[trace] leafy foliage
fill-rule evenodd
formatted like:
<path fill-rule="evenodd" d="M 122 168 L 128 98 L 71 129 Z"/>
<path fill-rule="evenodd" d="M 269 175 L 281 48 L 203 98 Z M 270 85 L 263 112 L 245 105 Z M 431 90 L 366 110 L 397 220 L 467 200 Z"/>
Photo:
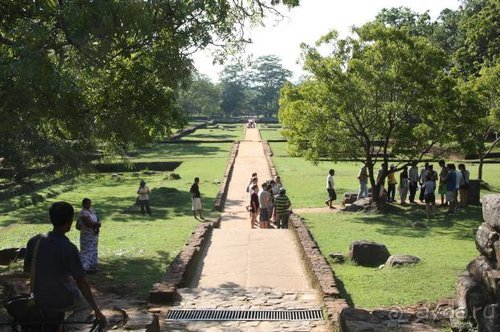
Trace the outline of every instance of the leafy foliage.
<path fill-rule="evenodd" d="M 325 56 L 316 48 L 304 44 L 305 69 L 311 73 L 311 78 L 296 86 L 289 84 L 283 90 L 280 102 L 280 119 L 284 127 L 284 134 L 295 151 L 314 161 L 326 155 L 332 159 L 349 158 L 365 162 L 368 168 L 372 186 L 376 194 L 386 175 L 376 179 L 373 166 L 380 160 L 387 163 L 391 157 L 402 160 L 407 164 L 420 159 L 434 144 L 446 142 L 451 136 L 450 123 L 462 110 L 456 107 L 455 81 L 444 71 L 448 63 L 446 55 L 427 38 L 413 35 L 406 29 L 395 28 L 376 21 L 355 29 L 358 38 L 337 39 L 334 33 L 320 40 L 320 46 L 329 46 L 331 53 Z"/>
<path fill-rule="evenodd" d="M 246 39 L 244 26 L 260 21 L 264 15 L 270 12 L 278 14 L 275 5 L 297 6 L 298 0 L 260 0 L 243 3 L 234 0 L 184 1 L 161 0 L 157 1 L 85 1 L 69 0 L 35 1 L 0 1 L 0 114 L 5 120 L 0 126 L 0 156 L 3 160 L 3 165 L 16 167 L 18 179 L 22 179 L 26 169 L 35 163 L 77 166 L 86 161 L 85 153 L 94 149 L 100 143 L 118 150 L 125 150 L 135 144 L 142 144 L 157 136 L 162 136 L 185 123 L 182 113 L 176 103 L 176 93 L 187 80 L 192 69 L 191 53 L 210 44 L 224 45 L 223 50 L 229 52 L 239 48 Z"/>

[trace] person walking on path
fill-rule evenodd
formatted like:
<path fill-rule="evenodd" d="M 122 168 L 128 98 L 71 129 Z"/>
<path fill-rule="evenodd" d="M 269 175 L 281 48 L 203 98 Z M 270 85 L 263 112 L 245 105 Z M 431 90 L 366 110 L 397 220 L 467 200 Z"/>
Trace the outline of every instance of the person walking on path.
<path fill-rule="evenodd" d="M 251 191 L 250 204 L 250 214 L 251 228 L 254 228 L 257 222 L 257 216 L 259 212 L 259 206 L 260 208 L 259 202 L 258 189 L 258 185 L 256 184 L 252 187 Z"/>
<path fill-rule="evenodd" d="M 330 169 L 328 175 L 326 179 L 326 189 L 328 193 L 328 200 L 325 201 L 325 204 L 331 209 L 335 209 L 332 204 L 335 199 L 337 198 L 336 193 L 334 187 L 334 177 L 335 173 L 334 169 Z"/>
<path fill-rule="evenodd" d="M 270 209 L 270 205 L 271 195 L 268 190 L 268 185 L 265 181 L 261 186 L 262 188 L 259 192 L 258 196 L 259 200 L 259 216 L 260 228 L 264 229 L 269 228 L 270 216 L 271 212 Z"/>
<path fill-rule="evenodd" d="M 357 178 L 359 181 L 360 188 L 359 191 L 357 198 L 358 200 L 362 198 L 368 198 L 368 174 L 367 167 L 364 165 L 360 170 L 359 174 L 358 174 Z"/>
<path fill-rule="evenodd" d="M 92 207 L 92 201 L 88 198 L 84 198 L 82 201 L 82 210 L 81 210 L 78 218 L 77 225 L 79 224 L 80 232 L 80 258 L 84 269 L 86 273 L 93 273 L 97 271 L 98 257 L 98 247 L 99 233 L 101 225 L 100 221 Z"/>
<path fill-rule="evenodd" d="M 447 168 L 444 160 L 440 160 L 438 163 L 441 168 L 440 170 L 439 177 L 439 181 L 438 192 L 440 195 L 441 202 L 440 206 L 444 206 L 448 205 L 448 203 L 445 198 L 446 196 L 446 178 L 448 173 L 448 169 Z"/>
<path fill-rule="evenodd" d="M 80 259 L 77 247 L 64 235 L 71 230 L 75 210 L 71 204 L 62 201 L 53 203 L 49 210 L 49 217 L 54 229 L 46 235 L 39 234 L 28 241 L 23 270 L 27 273 L 32 273 L 33 291 L 36 302 L 44 310 L 63 313 L 72 312 L 65 321 L 83 321 L 87 319 L 92 310 L 102 327 L 106 325 L 106 318 L 102 313 L 95 301 L 89 284 L 85 276 L 85 272 Z"/>
<path fill-rule="evenodd" d="M 141 180 L 140 183 L 137 193 L 139 195 L 138 197 L 139 205 L 140 203 L 141 212 L 143 215 L 147 212 L 148 215 L 151 215 L 150 203 L 149 202 L 151 193 L 149 188 L 146 186 L 146 182 L 143 180 Z"/>
<path fill-rule="evenodd" d="M 409 200 L 410 204 L 415 204 L 415 201 L 414 203 L 416 193 L 418 186 L 418 179 L 419 177 L 417 163 L 413 162 L 408 172 L 409 182 L 409 192 L 410 192 L 409 196 Z"/>
<path fill-rule="evenodd" d="M 400 174 L 400 180 L 399 187 L 400 201 L 401 205 L 406 205 L 406 200 L 408 192 L 409 186 L 409 179 L 408 170 L 407 166 L 405 166 Z"/>
<path fill-rule="evenodd" d="M 190 192 L 192 196 L 192 209 L 194 218 L 197 219 L 196 213 L 198 212 L 201 220 L 205 220 L 204 219 L 202 215 L 202 211 L 201 194 L 199 188 L 199 177 L 195 177 L 194 182 L 190 188 Z"/>
<path fill-rule="evenodd" d="M 279 191 L 279 195 L 275 199 L 276 222 L 278 228 L 288 229 L 288 221 L 290 214 L 291 203 L 289 199 L 286 194 L 286 189 L 282 187 Z"/>

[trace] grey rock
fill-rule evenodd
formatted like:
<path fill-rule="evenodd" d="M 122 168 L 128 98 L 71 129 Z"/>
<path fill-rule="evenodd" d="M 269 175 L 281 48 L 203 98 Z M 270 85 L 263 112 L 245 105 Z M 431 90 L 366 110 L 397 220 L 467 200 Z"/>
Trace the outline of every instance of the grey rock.
<path fill-rule="evenodd" d="M 483 220 L 487 223 L 498 232 L 500 232 L 500 194 L 490 194 L 486 195 L 482 198 L 482 202 Z"/>
<path fill-rule="evenodd" d="M 409 255 L 392 255 L 387 259 L 386 264 L 388 266 L 392 267 L 396 266 L 400 266 L 416 264 L 420 262 L 420 258 L 415 256 Z"/>
<path fill-rule="evenodd" d="M 341 253 L 329 253 L 328 255 L 334 262 L 339 263 L 343 263 L 345 261 L 345 257 L 343 253 L 339 252 Z"/>

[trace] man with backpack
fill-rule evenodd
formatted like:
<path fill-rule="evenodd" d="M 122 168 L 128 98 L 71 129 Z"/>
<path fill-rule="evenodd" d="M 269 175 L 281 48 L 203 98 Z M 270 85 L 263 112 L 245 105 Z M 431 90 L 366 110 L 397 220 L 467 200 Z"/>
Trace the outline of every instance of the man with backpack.
<path fill-rule="evenodd" d="M 74 212 L 73 206 L 66 202 L 55 202 L 49 209 L 50 220 L 53 225 L 53 230 L 45 235 L 39 234 L 28 241 L 26 254 L 24 262 L 24 271 L 32 274 L 32 286 L 35 303 L 44 311 L 61 312 L 72 312 L 66 321 L 86 321 L 92 310 L 96 318 L 102 325 L 106 325 L 106 319 L 95 302 L 90 286 L 85 276 L 85 272 L 82 266 L 77 248 L 65 235 L 72 227 Z"/>

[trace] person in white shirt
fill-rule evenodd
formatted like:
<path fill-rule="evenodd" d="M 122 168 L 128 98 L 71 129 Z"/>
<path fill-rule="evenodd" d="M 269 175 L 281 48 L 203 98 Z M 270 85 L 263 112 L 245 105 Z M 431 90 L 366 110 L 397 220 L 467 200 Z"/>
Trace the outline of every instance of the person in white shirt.
<path fill-rule="evenodd" d="M 426 177 L 425 181 L 422 186 L 422 190 L 424 191 L 424 197 L 426 205 L 426 209 L 427 217 L 430 219 L 433 215 L 435 211 L 435 195 L 436 183 L 430 174 L 429 173 Z"/>
<path fill-rule="evenodd" d="M 331 209 L 335 209 L 332 204 L 335 199 L 336 201 L 336 193 L 334 187 L 334 176 L 335 172 L 333 169 L 329 169 L 329 174 L 326 179 L 326 187 L 328 194 L 329 199 L 325 201 L 325 204 Z"/>

